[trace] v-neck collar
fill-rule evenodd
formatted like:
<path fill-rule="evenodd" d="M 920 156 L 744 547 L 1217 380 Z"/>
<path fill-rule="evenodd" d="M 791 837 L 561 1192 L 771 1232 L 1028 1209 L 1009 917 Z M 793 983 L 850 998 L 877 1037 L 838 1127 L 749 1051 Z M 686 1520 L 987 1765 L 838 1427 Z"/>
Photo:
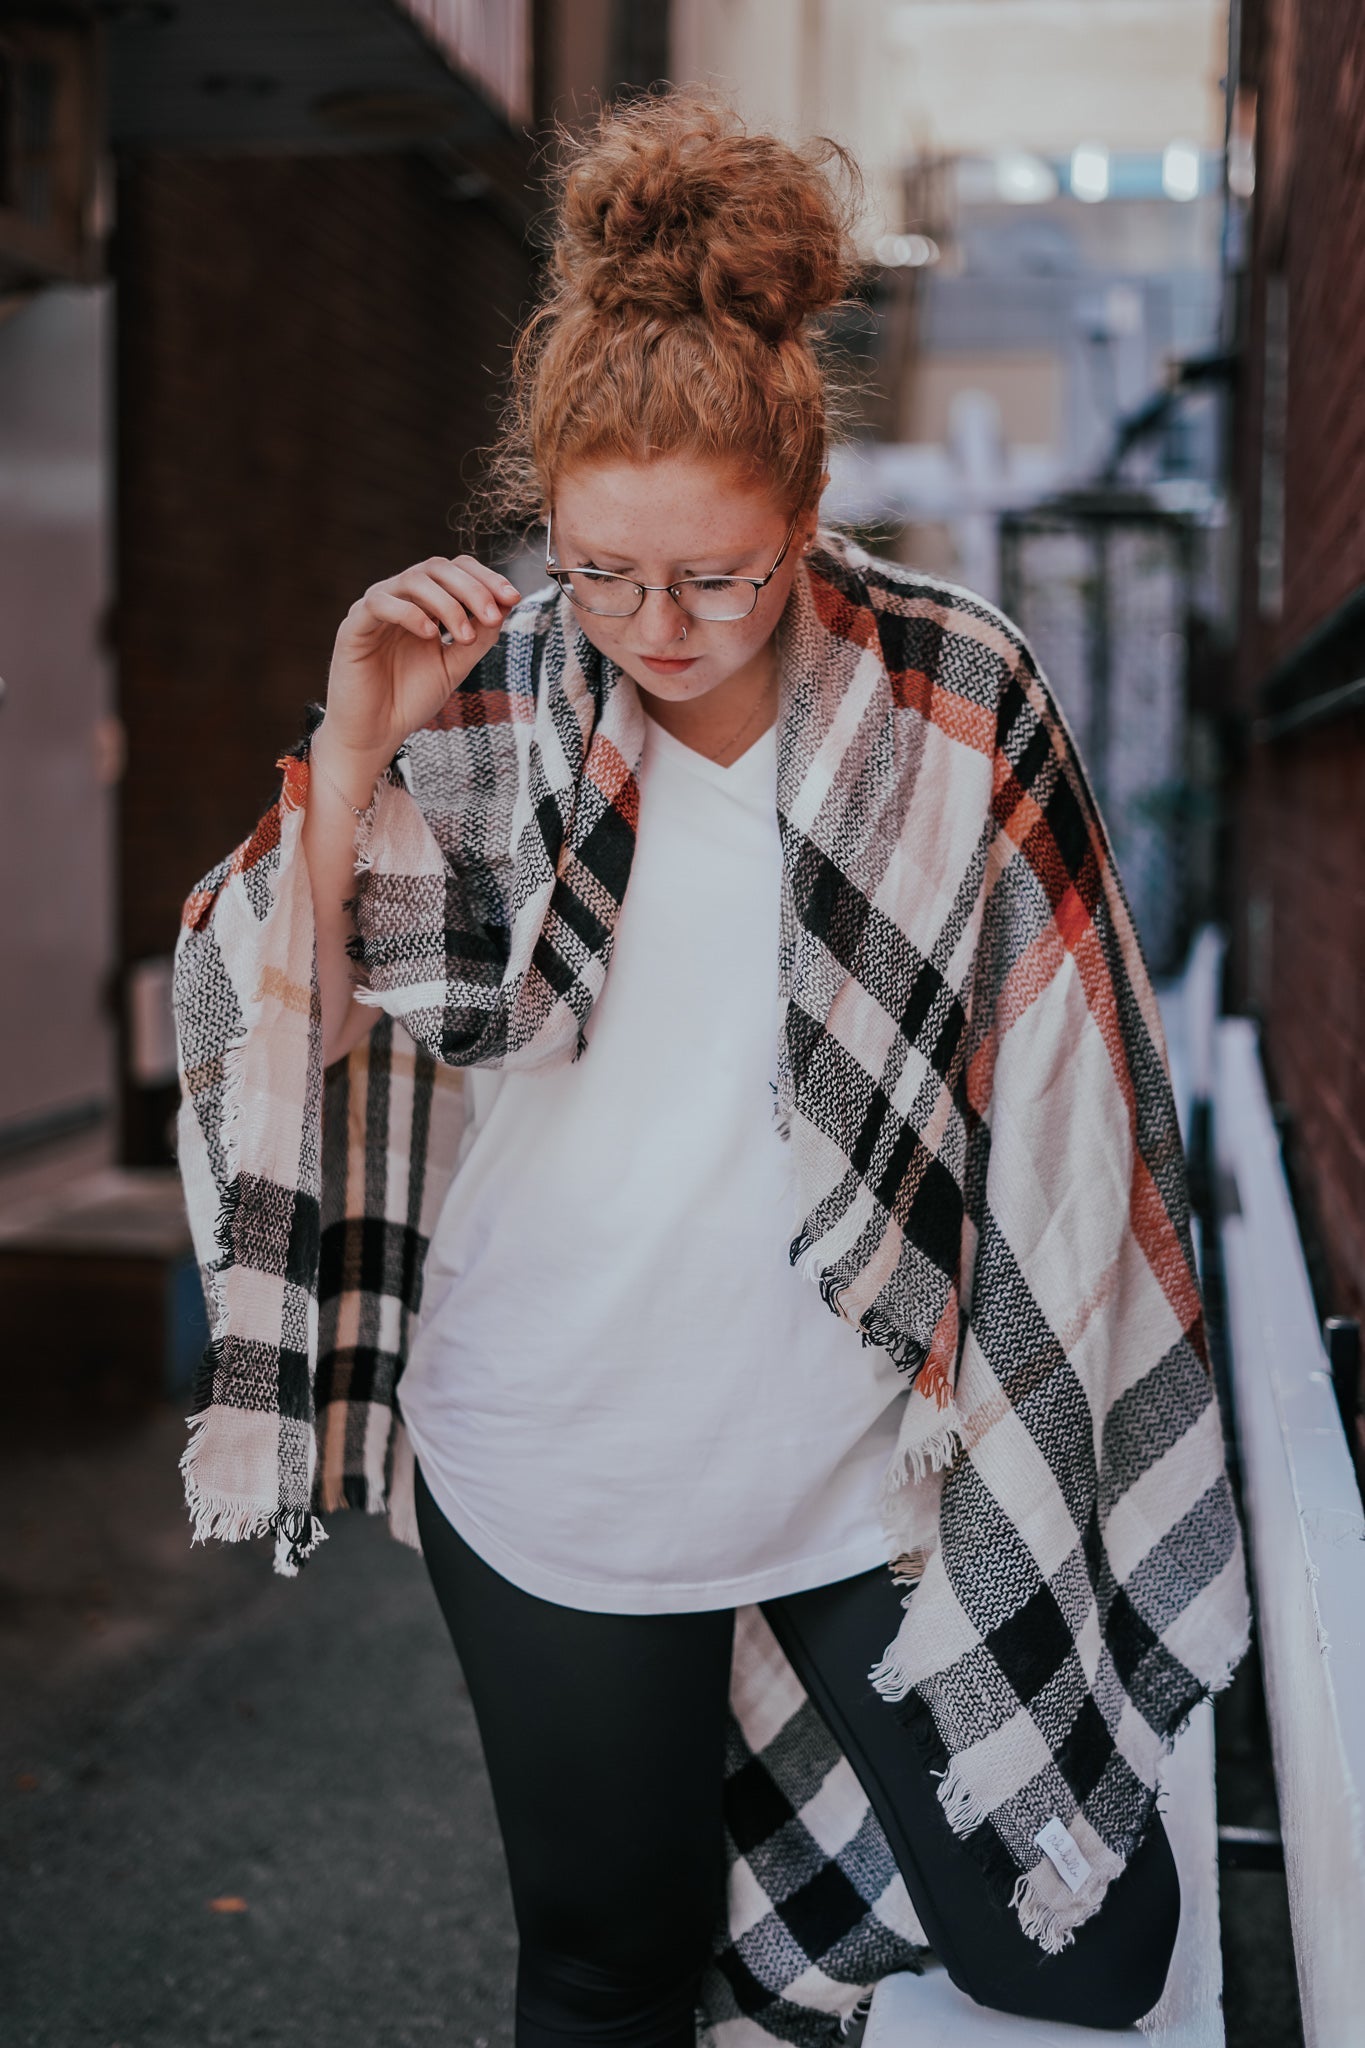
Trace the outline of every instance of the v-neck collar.
<path fill-rule="evenodd" d="M 764 770 L 770 756 L 775 764 L 777 725 L 776 721 L 757 737 L 746 750 L 728 765 L 718 763 L 688 745 L 669 732 L 646 712 L 648 742 L 705 780 L 719 787 L 732 789 L 746 785 Z"/>

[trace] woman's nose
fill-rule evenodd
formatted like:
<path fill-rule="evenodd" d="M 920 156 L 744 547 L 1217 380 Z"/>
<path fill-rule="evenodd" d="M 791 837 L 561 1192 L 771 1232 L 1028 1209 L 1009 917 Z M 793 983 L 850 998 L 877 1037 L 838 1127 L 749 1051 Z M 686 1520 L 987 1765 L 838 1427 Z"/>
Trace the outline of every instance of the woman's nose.
<path fill-rule="evenodd" d="M 688 622 L 680 607 L 666 590 L 654 590 L 647 593 L 637 619 L 637 628 L 643 652 L 660 653 L 682 643 Z"/>

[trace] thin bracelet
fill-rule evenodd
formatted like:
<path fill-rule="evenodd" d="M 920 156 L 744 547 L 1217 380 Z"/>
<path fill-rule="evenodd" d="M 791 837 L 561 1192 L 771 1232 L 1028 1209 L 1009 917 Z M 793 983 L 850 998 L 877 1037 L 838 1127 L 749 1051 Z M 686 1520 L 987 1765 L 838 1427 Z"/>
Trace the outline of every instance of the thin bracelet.
<path fill-rule="evenodd" d="M 363 821 L 367 819 L 374 802 L 373 793 L 369 807 L 359 808 L 353 805 L 310 747 L 309 759 L 325 780 L 357 820 Z M 376 776 L 376 785 L 380 778 Z"/>

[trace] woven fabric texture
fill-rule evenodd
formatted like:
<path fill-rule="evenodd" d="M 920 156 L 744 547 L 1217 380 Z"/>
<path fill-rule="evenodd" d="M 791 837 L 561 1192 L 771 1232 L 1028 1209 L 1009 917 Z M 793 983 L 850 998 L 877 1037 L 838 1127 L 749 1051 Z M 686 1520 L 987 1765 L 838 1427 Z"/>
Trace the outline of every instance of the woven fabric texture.
<path fill-rule="evenodd" d="M 785 1009 L 774 1111 L 791 1142 L 799 1201 L 788 1252 L 812 1283 L 812 1312 L 840 1313 L 901 1364 L 911 1392 L 881 1501 L 889 1568 L 907 1589 L 903 1623 L 870 1676 L 940 1781 L 944 1809 L 1041 1948 L 1055 1952 L 1097 1908 L 1151 1819 L 1161 1758 L 1196 1702 L 1229 1679 L 1249 1626 L 1241 1539 L 1228 1485 L 1191 1237 L 1187 1181 L 1160 1014 L 1111 846 L 1066 720 L 1020 633 L 986 602 L 825 535 L 800 568 L 780 631 L 777 809 L 786 869 L 776 957 Z M 182 1463 L 198 1535 L 274 1535 L 277 1569 L 293 1573 L 326 1533 L 319 1514 L 343 1504 L 381 1512 L 412 1543 L 411 1449 L 392 1403 L 421 1289 L 422 1259 L 463 1131 L 462 1068 L 572 1061 L 606 973 L 633 850 L 644 713 L 633 683 L 591 649 L 559 595 L 528 598 L 432 726 L 412 735 L 357 832 L 356 956 L 361 998 L 382 1011 L 368 1042 L 323 1076 L 311 905 L 299 836 L 308 778 L 307 739 L 285 757 L 278 804 L 187 900 L 174 982 L 182 1061 L 181 1164 L 213 1328 Z M 809 1841 L 832 1868 L 875 1822 L 848 1765 L 820 1809 L 822 1834 L 795 1828 L 762 1863 L 732 1859 L 729 1926 L 718 1939 L 712 2016 L 814 2043 L 829 2038 L 873 1981 L 914 1958 L 907 1906 L 885 1911 L 890 1853 L 850 1854 L 859 1919 L 821 1948 L 815 1922 L 757 1971 L 753 1928 L 810 1880 Z M 749 1745 L 739 1710 L 732 1731 L 747 1760 L 730 1785 L 732 1842 L 765 1839 L 765 1815 L 809 1806 L 808 1770 L 783 1783 L 784 1745 Z M 732 1706 L 751 1698 L 762 1630 L 738 1631 Z"/>

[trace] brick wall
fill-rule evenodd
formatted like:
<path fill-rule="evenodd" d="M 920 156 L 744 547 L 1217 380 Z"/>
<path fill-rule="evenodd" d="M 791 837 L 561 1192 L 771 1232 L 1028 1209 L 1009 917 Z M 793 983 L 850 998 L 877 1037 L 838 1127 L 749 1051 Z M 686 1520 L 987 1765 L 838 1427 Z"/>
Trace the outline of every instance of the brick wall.
<path fill-rule="evenodd" d="M 1247 279 L 1237 461 L 1242 520 L 1242 628 L 1237 689 L 1241 713 L 1255 714 L 1260 683 L 1365 582 L 1365 14 L 1356 0 L 1264 0 L 1248 12 L 1242 81 L 1257 91 L 1257 171 L 1250 273 Z M 1261 1017 L 1271 1087 L 1288 1112 L 1286 1136 L 1316 1257 L 1320 1308 L 1365 1314 L 1365 710 L 1357 709 L 1299 733 L 1248 743 L 1237 782 L 1231 851 L 1235 902 L 1230 997 Z M 1288 328 L 1284 450 L 1283 598 L 1279 617 L 1261 615 L 1258 560 L 1266 403 L 1266 281 L 1277 272 L 1285 278 Z"/>
<path fill-rule="evenodd" d="M 458 202 L 424 158 L 399 154 L 281 159 L 148 156 L 130 160 L 120 176 L 117 249 L 118 589 L 117 643 L 121 707 L 129 744 L 119 843 L 119 957 L 127 964 L 171 950 L 182 897 L 196 878 L 242 836 L 276 791 L 275 755 L 299 732 L 305 703 L 322 697 L 336 624 L 369 583 L 428 554 L 457 548 L 446 518 L 466 496 L 473 452 L 491 437 L 497 376 L 529 288 L 526 252 L 515 221 L 497 201 Z M 161 1157 L 171 1092 L 129 1090 L 125 1104 L 125 1154 L 134 1161 Z"/>
<path fill-rule="evenodd" d="M 1365 582 L 1365 167 L 1365 11 L 1353 0 L 1264 0 L 1258 55 L 1257 178 L 1246 358 L 1247 402 L 1241 442 L 1246 617 L 1245 670 L 1248 681 L 1264 672 L 1357 587 Z M 1278 621 L 1258 617 L 1254 570 L 1260 506 L 1259 478 L 1266 279 L 1276 269 L 1286 277 L 1289 310 L 1284 602 Z"/>

